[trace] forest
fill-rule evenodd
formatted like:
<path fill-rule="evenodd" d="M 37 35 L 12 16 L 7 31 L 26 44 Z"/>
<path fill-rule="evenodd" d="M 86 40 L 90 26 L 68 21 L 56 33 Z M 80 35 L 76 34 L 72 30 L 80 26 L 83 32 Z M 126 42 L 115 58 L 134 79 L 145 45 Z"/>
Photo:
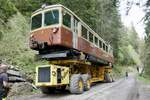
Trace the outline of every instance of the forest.
<path fill-rule="evenodd" d="M 146 34 L 145 39 L 145 49 L 143 50 L 144 52 L 143 56 L 144 54 L 143 60 L 145 71 L 146 78 L 147 76 L 149 79 L 150 73 L 150 68 L 149 63 L 150 65 L 150 59 L 149 61 L 150 57 L 150 7 L 149 9 L 150 5 L 150 0 L 148 0 L 145 6 L 146 6 L 146 10 L 145 21 L 145 26 L 146 24 L 145 31 Z"/>
<path fill-rule="evenodd" d="M 17 67 L 26 73 L 30 74 L 34 73 L 35 67 L 37 65 L 45 62 L 38 60 L 36 56 L 37 52 L 30 50 L 29 46 L 30 26 L 30 21 L 31 23 L 30 17 L 32 12 L 40 8 L 42 4 L 52 5 L 53 4 L 62 4 L 70 9 L 76 14 L 96 32 L 106 41 L 111 44 L 113 48 L 113 52 L 115 60 L 115 67 L 119 66 L 123 67 L 130 66 L 144 66 L 144 74 L 143 76 L 150 79 L 150 67 L 149 69 L 150 61 L 150 24 L 150 0 L 144 5 L 146 8 L 145 22 L 146 28 L 145 26 L 146 34 L 145 39 L 140 39 L 134 27 L 135 26 L 130 27 L 126 27 L 122 24 L 120 15 L 118 10 L 119 6 L 119 0 L 0 0 L 0 59 L 4 62 Z"/>

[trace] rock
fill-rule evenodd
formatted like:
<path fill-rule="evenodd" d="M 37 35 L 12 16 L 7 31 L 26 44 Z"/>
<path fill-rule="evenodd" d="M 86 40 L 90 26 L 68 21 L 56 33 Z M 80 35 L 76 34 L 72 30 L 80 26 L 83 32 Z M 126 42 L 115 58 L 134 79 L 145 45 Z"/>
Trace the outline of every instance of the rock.
<path fill-rule="evenodd" d="M 10 70 L 7 70 L 7 74 L 11 76 L 23 77 L 22 76 L 22 74 L 18 71 L 12 69 L 8 69 Z"/>
<path fill-rule="evenodd" d="M 26 80 L 20 77 L 10 76 L 9 77 L 9 82 L 25 82 Z"/>
<path fill-rule="evenodd" d="M 18 69 L 15 67 L 10 65 L 7 71 L 8 76 L 9 80 L 9 82 L 13 83 L 18 82 L 23 82 L 27 81 L 25 75 L 22 73 L 24 72 L 22 72 Z M 11 67 L 10 68 L 10 66 L 11 66 Z"/>
<path fill-rule="evenodd" d="M 33 87 L 31 83 L 27 82 L 21 82 L 19 83 L 14 83 L 14 84 L 11 88 L 7 96 L 7 100 L 12 100 L 10 98 L 14 96 L 24 95 L 31 94 L 33 90 Z"/>

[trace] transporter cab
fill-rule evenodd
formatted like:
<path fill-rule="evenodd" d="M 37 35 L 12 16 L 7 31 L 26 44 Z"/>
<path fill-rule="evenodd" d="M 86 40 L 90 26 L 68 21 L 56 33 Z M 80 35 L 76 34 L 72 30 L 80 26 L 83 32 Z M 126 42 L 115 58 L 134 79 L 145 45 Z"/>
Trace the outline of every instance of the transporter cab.
<path fill-rule="evenodd" d="M 114 62 L 113 51 L 112 47 L 107 43 L 95 32 L 86 24 L 75 14 L 70 10 L 62 5 L 53 5 L 49 6 L 43 6 L 38 10 L 33 13 L 31 18 L 32 20 L 31 27 L 30 44 L 30 48 L 39 52 L 39 57 L 48 61 L 48 64 L 39 66 L 36 67 L 36 86 L 40 87 L 43 93 L 49 93 L 54 91 L 57 89 L 69 89 L 71 93 L 82 93 L 87 90 L 89 90 L 92 83 L 100 81 L 112 82 L 113 80 L 111 73 L 112 71 L 112 67 Z"/>

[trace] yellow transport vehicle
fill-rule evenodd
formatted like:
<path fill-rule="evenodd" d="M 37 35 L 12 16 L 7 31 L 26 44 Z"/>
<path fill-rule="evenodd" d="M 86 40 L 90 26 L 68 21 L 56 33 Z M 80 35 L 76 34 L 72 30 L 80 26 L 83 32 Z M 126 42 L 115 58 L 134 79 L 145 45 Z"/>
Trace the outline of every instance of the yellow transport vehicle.
<path fill-rule="evenodd" d="M 89 62 L 72 60 L 62 60 L 58 61 L 50 61 L 50 64 L 48 65 L 37 66 L 36 69 L 36 86 L 40 87 L 43 93 L 49 93 L 53 92 L 57 89 L 69 89 L 71 93 L 79 94 L 90 89 L 92 83 L 95 82 L 101 81 L 112 82 L 113 80 L 112 76 L 110 74 L 112 70 L 113 69 L 109 66 L 102 66 L 94 65 Z"/>

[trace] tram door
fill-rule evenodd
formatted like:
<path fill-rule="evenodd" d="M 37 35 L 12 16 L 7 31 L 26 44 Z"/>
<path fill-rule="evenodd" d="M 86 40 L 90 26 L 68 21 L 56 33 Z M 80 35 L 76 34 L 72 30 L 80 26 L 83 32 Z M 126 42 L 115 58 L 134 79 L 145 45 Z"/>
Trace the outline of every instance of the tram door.
<path fill-rule="evenodd" d="M 78 22 L 76 18 L 73 18 L 73 25 L 72 23 L 73 27 L 72 26 L 73 34 L 73 40 L 72 38 L 73 42 L 73 48 L 77 48 L 78 44 Z"/>

